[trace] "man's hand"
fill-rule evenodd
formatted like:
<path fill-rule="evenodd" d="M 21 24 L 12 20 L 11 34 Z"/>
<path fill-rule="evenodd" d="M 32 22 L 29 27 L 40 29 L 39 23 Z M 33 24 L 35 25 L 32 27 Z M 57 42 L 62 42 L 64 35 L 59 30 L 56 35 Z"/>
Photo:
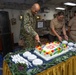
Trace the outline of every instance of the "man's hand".
<path fill-rule="evenodd" d="M 24 45 L 25 43 L 23 39 L 20 39 L 18 43 L 19 46 L 24 47 Z"/>
<path fill-rule="evenodd" d="M 40 39 L 38 34 L 35 36 L 35 40 L 38 42 L 40 42 Z"/>
<path fill-rule="evenodd" d="M 68 36 L 66 35 L 64 35 L 65 40 L 68 40 Z"/>

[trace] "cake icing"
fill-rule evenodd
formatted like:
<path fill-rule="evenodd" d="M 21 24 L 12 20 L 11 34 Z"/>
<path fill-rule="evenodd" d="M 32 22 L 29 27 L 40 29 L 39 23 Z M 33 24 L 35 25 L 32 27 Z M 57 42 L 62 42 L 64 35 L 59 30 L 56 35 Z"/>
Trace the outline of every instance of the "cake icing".
<path fill-rule="evenodd" d="M 53 41 L 55 42 L 47 43 L 43 46 L 36 46 L 36 48 L 34 52 L 41 57 L 47 61 L 53 58 L 63 54 L 69 51 L 68 48 L 67 44 L 61 43 L 57 41 Z"/>
<path fill-rule="evenodd" d="M 37 46 L 36 49 L 37 51 L 44 55 L 48 55 L 52 56 L 52 55 L 62 52 L 64 50 L 61 48 L 61 44 L 58 42 L 50 42 L 52 43 L 48 43 L 42 48 L 41 46 Z"/>

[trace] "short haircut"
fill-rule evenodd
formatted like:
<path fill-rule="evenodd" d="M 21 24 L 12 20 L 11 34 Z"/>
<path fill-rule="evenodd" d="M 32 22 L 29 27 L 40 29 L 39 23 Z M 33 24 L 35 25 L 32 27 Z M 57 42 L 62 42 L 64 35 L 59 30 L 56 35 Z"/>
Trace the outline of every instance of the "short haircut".
<path fill-rule="evenodd" d="M 64 12 L 61 11 L 57 13 L 57 16 L 64 15 Z"/>

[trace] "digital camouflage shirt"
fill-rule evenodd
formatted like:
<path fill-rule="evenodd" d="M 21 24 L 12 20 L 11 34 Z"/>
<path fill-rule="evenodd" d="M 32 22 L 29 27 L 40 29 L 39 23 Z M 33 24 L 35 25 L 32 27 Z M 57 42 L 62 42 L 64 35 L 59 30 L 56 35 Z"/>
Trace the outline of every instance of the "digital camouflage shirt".
<path fill-rule="evenodd" d="M 21 27 L 20 32 L 20 39 L 24 39 L 25 43 L 25 47 L 30 48 L 34 48 L 35 46 L 35 38 L 34 40 L 35 35 L 37 35 L 36 31 L 35 33 L 36 23 L 36 16 L 32 14 L 31 10 L 26 10 L 28 11 L 25 11 L 23 18 Z"/>

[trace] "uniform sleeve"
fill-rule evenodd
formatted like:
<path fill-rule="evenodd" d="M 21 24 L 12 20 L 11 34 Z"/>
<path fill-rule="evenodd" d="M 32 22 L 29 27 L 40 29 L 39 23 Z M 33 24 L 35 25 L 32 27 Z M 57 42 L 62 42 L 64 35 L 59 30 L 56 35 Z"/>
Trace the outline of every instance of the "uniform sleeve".
<path fill-rule="evenodd" d="M 31 25 L 31 22 L 29 18 L 30 18 L 28 13 L 25 13 L 24 16 L 24 25 L 25 31 L 29 34 L 34 37 L 34 36 L 38 35 L 37 34 L 34 30 Z"/>
<path fill-rule="evenodd" d="M 50 27 L 51 29 L 54 28 L 54 23 L 52 19 L 51 22 Z"/>
<path fill-rule="evenodd" d="M 63 19 L 63 26 L 65 29 L 65 21 Z"/>
<path fill-rule="evenodd" d="M 72 18 L 69 22 L 68 26 L 72 27 L 70 26 L 73 24 L 73 20 Z"/>

